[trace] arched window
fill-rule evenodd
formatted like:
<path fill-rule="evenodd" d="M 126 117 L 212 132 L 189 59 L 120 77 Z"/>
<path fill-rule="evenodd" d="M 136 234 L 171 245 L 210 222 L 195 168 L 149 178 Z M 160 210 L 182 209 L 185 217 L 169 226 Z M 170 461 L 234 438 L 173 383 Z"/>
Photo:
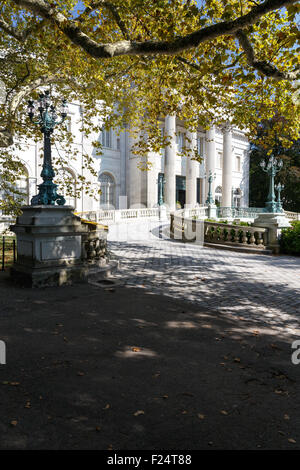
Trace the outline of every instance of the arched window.
<path fill-rule="evenodd" d="M 75 175 L 73 171 L 67 168 L 62 168 L 58 170 L 57 169 L 54 181 L 58 186 L 57 190 L 58 194 L 63 196 L 66 200 L 66 204 L 76 208 L 76 179 Z"/>
<path fill-rule="evenodd" d="M 100 195 L 100 207 L 103 209 L 114 209 L 115 207 L 115 181 L 113 177 L 109 174 L 107 173 L 102 173 L 99 178 L 101 194 Z"/>
<path fill-rule="evenodd" d="M 19 199 L 22 205 L 28 205 L 29 203 L 29 184 L 28 173 L 27 169 L 23 166 L 23 175 L 17 179 L 15 186 L 16 192 L 16 198 Z"/>
<path fill-rule="evenodd" d="M 222 188 L 223 187 L 219 186 L 215 189 L 215 201 L 216 205 L 220 206 L 221 205 L 222 193 Z"/>
<path fill-rule="evenodd" d="M 16 206 L 29 205 L 29 174 L 25 166 L 21 163 L 19 163 L 20 167 L 19 176 L 14 183 L 7 182 L 7 183 L 4 182 L 0 196 L 1 201 L 2 213 L 8 215 L 14 212 Z"/>

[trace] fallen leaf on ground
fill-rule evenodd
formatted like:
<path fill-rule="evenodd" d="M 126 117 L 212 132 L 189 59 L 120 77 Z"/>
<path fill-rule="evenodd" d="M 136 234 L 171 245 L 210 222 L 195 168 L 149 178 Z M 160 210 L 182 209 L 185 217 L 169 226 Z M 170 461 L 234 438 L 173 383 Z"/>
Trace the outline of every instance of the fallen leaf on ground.
<path fill-rule="evenodd" d="M 291 417 L 287 414 L 284 414 L 284 418 L 285 420 L 289 420 L 290 418 Z"/>
<path fill-rule="evenodd" d="M 134 352 L 138 352 L 142 350 L 141 349 L 137 347 L 132 347 L 132 351 Z"/>
<path fill-rule="evenodd" d="M 19 423 L 18 422 L 17 420 L 13 420 L 9 423 L 13 426 L 15 426 Z"/>
<path fill-rule="evenodd" d="M 225 410 L 221 410 L 220 413 L 224 415 L 228 415 L 228 412 Z"/>
<path fill-rule="evenodd" d="M 197 415 L 199 419 L 203 420 L 205 417 L 205 415 L 203 414 L 198 413 L 200 414 Z"/>
<path fill-rule="evenodd" d="M 103 409 L 105 410 L 110 408 L 110 404 L 106 404 L 106 405 Z"/>
<path fill-rule="evenodd" d="M 27 401 L 24 407 L 27 408 L 31 408 L 31 404 L 30 401 Z"/>
<path fill-rule="evenodd" d="M 137 410 L 134 414 L 134 416 L 138 416 L 143 415 L 146 413 L 142 410 Z"/>
<path fill-rule="evenodd" d="M 296 440 L 292 439 L 294 438 L 290 438 L 289 437 L 288 442 L 292 443 L 296 443 Z"/>
<path fill-rule="evenodd" d="M 78 374 L 76 375 L 80 376 L 84 376 L 86 374 L 84 372 L 80 371 L 76 373 Z"/>

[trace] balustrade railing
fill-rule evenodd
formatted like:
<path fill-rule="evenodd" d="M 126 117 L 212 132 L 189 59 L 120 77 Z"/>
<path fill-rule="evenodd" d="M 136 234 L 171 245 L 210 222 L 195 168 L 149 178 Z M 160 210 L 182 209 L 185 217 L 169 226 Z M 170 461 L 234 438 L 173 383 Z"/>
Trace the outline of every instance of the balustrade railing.
<path fill-rule="evenodd" d="M 177 211 L 171 214 L 170 223 L 170 230 L 171 238 L 187 242 L 197 242 L 227 245 L 234 246 L 240 246 L 260 249 L 264 250 L 268 244 L 268 229 L 266 228 L 247 225 L 229 224 L 208 221 L 186 217 L 183 211 Z"/>
<path fill-rule="evenodd" d="M 284 211 L 285 214 L 288 219 L 294 221 L 300 221 L 300 213 L 297 213 L 289 211 Z"/>
<path fill-rule="evenodd" d="M 210 222 L 205 222 L 204 237 L 204 241 L 214 243 L 218 243 L 228 245 L 237 245 L 248 246 L 263 249 L 265 248 L 268 242 L 267 238 L 269 229 L 260 227 L 236 225 Z"/>
<path fill-rule="evenodd" d="M 134 219 L 152 217 L 159 217 L 159 208 L 139 208 L 137 209 L 133 209 L 111 210 L 106 210 L 90 211 L 76 212 L 76 214 L 85 219 L 90 221 L 97 222 L 117 222 L 121 220 Z"/>
<path fill-rule="evenodd" d="M 250 207 L 241 207 L 237 208 L 229 207 L 218 207 L 217 212 L 217 217 L 220 218 L 254 218 L 256 217 L 258 213 L 264 212 L 265 210 L 264 208 Z"/>

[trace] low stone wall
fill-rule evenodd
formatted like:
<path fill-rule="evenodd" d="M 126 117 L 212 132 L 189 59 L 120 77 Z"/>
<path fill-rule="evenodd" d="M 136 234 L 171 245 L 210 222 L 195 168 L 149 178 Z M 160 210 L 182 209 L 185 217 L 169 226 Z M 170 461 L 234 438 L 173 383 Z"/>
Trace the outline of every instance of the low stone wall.
<path fill-rule="evenodd" d="M 262 251 L 267 249 L 268 243 L 268 228 L 252 226 L 248 226 L 235 224 L 228 224 L 206 221 L 202 219 L 189 218 L 185 217 L 181 210 L 171 214 L 170 219 L 170 234 L 172 239 L 184 242 L 196 242 L 203 245 L 208 244 L 214 244 L 225 245 L 229 247 L 238 247 L 258 249 Z"/>

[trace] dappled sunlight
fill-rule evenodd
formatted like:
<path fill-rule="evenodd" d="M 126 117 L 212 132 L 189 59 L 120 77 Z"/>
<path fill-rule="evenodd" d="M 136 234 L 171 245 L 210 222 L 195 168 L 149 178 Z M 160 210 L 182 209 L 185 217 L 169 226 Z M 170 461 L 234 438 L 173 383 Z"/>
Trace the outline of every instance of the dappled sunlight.
<path fill-rule="evenodd" d="M 200 326 L 200 325 L 194 322 L 190 321 L 169 321 L 165 323 L 165 328 L 169 328 L 173 329 L 180 328 L 188 329 L 193 328 L 199 328 Z"/>
<path fill-rule="evenodd" d="M 300 282 L 300 259 L 289 256 L 271 256 L 239 253 L 207 248 L 200 248 L 192 244 L 179 244 L 164 240 L 159 242 L 111 243 L 110 247 L 115 255 L 120 257 L 121 264 L 120 271 L 117 275 L 124 280 L 128 287 L 141 287 L 148 293 L 162 294 L 169 297 L 186 300 L 197 304 L 211 316 L 211 311 L 217 311 L 223 315 L 236 317 L 243 316 L 254 326 L 260 325 L 264 328 L 269 327 L 288 334 L 298 334 L 299 330 Z"/>
<path fill-rule="evenodd" d="M 121 351 L 117 351 L 115 354 L 116 357 L 121 358 L 139 359 L 146 358 L 153 358 L 158 356 L 158 354 L 154 351 L 150 349 L 146 348 L 137 347 L 131 346 L 125 346 L 123 350 Z"/>

